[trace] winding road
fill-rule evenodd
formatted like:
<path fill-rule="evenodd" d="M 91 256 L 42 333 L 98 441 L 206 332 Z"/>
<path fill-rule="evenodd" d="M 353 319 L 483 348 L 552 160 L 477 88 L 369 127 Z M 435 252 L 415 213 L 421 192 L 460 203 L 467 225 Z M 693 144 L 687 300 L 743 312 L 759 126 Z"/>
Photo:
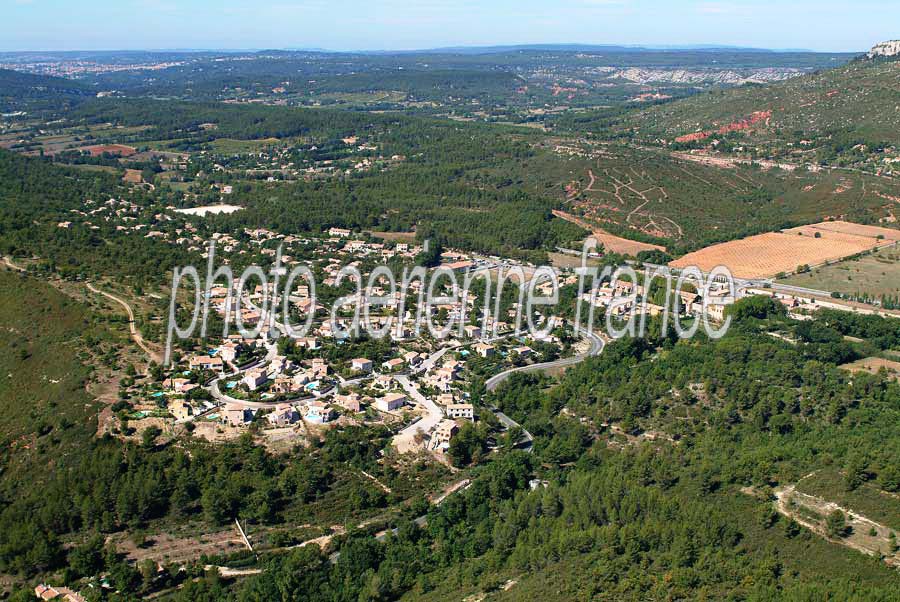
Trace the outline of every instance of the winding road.
<path fill-rule="evenodd" d="M 605 347 L 605 341 L 592 331 L 586 331 L 584 336 L 590 340 L 591 348 L 585 353 L 553 361 L 512 368 L 496 375 L 487 380 L 485 384 L 488 391 L 493 391 L 513 374 L 519 372 L 530 372 L 570 366 L 579 363 L 589 357 L 599 355 Z M 522 438 L 518 443 L 524 450 L 529 452 L 533 451 L 533 435 L 518 423 L 495 407 L 490 408 L 507 430 L 516 426 L 522 430 Z"/>
<path fill-rule="evenodd" d="M 548 362 L 538 363 L 509 369 L 494 376 L 488 379 L 485 384 L 488 391 L 494 391 L 497 387 L 508 379 L 512 374 L 520 372 L 524 373 L 538 371 L 542 371 L 550 369 L 574 365 L 589 357 L 599 355 L 602 351 L 605 345 L 605 341 L 594 333 L 589 331 L 583 334 L 591 341 L 591 346 L 588 352 Z"/>

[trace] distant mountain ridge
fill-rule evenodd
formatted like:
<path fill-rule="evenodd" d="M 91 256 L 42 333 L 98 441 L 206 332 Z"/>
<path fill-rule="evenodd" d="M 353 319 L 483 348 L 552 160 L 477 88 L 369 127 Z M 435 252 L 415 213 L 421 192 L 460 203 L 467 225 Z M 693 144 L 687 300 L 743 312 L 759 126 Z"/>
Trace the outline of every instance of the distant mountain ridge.
<path fill-rule="evenodd" d="M 723 52 L 772 53 L 788 52 L 811 53 L 815 51 L 799 49 L 771 49 L 711 44 L 687 45 L 628 45 L 604 44 L 553 43 L 549 44 L 523 44 L 484 46 L 459 46 L 443 47 L 409 50 L 372 50 L 360 52 L 366 54 L 441 54 L 445 53 L 464 54 L 491 54 L 495 53 L 548 51 L 553 52 L 598 52 L 621 53 L 650 52 Z M 826 52 L 822 54 L 834 54 Z"/>

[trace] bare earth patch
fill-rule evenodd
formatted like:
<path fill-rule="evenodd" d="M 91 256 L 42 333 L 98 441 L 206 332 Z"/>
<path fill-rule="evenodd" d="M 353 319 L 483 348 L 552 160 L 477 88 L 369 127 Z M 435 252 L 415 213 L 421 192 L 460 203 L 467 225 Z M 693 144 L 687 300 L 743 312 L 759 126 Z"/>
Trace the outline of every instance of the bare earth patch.
<path fill-rule="evenodd" d="M 636 241 L 613 235 L 606 231 L 593 225 L 574 215 L 562 211 L 554 210 L 553 214 L 558 217 L 591 231 L 593 235 L 606 251 L 626 255 L 636 256 L 638 252 L 649 250 L 658 250 L 665 251 L 665 247 L 657 245 Z"/>
<path fill-rule="evenodd" d="M 900 362 L 876 357 L 868 357 L 839 367 L 855 372 L 865 371 L 876 375 L 883 367 L 887 371 L 888 375 L 895 380 L 900 379 Z"/>
<path fill-rule="evenodd" d="M 797 491 L 795 485 L 787 485 L 774 490 L 776 498 L 776 510 L 827 540 L 853 549 L 871 556 L 882 556 L 886 564 L 900 568 L 900 553 L 890 551 L 889 537 L 892 530 L 886 526 L 871 520 L 849 509 L 824 499 Z M 828 535 L 826 528 L 826 517 L 837 509 L 846 516 L 846 523 L 851 532 L 845 537 L 835 538 Z"/>

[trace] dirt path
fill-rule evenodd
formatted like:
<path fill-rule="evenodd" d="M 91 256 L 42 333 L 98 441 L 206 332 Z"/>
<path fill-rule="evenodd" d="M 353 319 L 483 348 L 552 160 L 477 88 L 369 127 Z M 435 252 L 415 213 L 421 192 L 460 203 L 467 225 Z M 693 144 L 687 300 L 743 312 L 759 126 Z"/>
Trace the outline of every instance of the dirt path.
<path fill-rule="evenodd" d="M 392 493 L 392 489 L 385 485 L 374 476 L 365 471 L 361 470 L 360 469 L 360 473 L 367 478 L 372 481 L 380 488 L 386 493 Z"/>
<path fill-rule="evenodd" d="M 590 180 L 588 186 L 583 190 L 588 191 L 594 191 L 593 187 L 595 183 L 596 179 L 591 169 L 588 169 L 588 173 Z"/>
<path fill-rule="evenodd" d="M 138 346 L 148 355 L 149 359 L 157 363 L 162 363 L 162 355 L 158 352 L 152 349 L 146 342 L 136 325 L 135 320 L 134 313 L 131 306 L 124 300 L 107 292 L 99 290 L 90 283 L 85 284 L 90 291 L 103 296 L 119 304 L 124 307 L 127 313 L 129 321 L 129 329 L 131 337 Z"/>
<path fill-rule="evenodd" d="M 645 208 L 654 201 L 647 194 L 658 189 L 663 199 L 668 199 L 668 195 L 664 188 L 658 185 L 651 179 L 645 175 L 639 174 L 632 166 L 631 171 L 634 177 L 647 179 L 653 186 L 642 191 L 636 189 L 634 178 L 627 173 L 623 173 L 621 180 L 608 170 L 604 170 L 605 175 L 610 179 L 614 189 L 612 192 L 601 189 L 593 189 L 595 178 L 592 170 L 588 170 L 588 174 L 591 179 L 589 186 L 585 190 L 611 195 L 623 206 L 628 204 L 620 192 L 624 189 L 628 191 L 641 201 L 625 217 L 626 224 L 632 225 L 636 216 L 644 218 L 648 221 L 644 226 L 634 225 L 644 232 L 655 233 L 659 232 L 666 233 L 667 228 L 663 228 L 657 223 L 657 219 L 663 220 L 673 228 L 679 238 L 683 237 L 683 231 L 680 225 L 668 217 L 656 215 Z"/>
<path fill-rule="evenodd" d="M 129 328 L 131 336 L 137 345 L 148 355 L 150 359 L 158 363 L 162 362 L 162 357 L 160 353 L 152 349 L 147 343 L 136 326 L 133 310 L 127 302 L 120 298 L 109 293 L 100 290 L 95 287 L 90 282 L 85 285 L 92 292 L 102 295 L 123 306 L 127 313 L 129 320 Z M 3 263 L 10 269 L 24 273 L 26 269 L 13 263 L 10 257 L 3 257 Z"/>
<path fill-rule="evenodd" d="M 12 262 L 11 258 L 7 257 L 3 257 L 3 262 L 9 269 L 23 273 L 26 272 L 25 268 L 17 265 Z"/>

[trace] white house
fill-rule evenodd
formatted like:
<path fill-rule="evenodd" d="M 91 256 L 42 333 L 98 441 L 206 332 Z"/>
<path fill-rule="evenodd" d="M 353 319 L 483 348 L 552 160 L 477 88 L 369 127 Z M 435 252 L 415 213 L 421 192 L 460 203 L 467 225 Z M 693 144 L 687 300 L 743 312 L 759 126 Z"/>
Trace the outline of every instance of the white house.
<path fill-rule="evenodd" d="M 334 417 L 334 413 L 331 407 L 320 401 L 314 401 L 309 404 L 305 418 L 311 422 L 320 424 L 329 422 Z"/>
<path fill-rule="evenodd" d="M 493 357 L 496 353 L 495 346 L 483 343 L 479 343 L 474 346 L 475 351 L 481 356 L 486 358 Z"/>
<path fill-rule="evenodd" d="M 399 369 L 404 365 L 404 360 L 400 358 L 394 358 L 386 361 L 381 364 L 382 369 L 391 372 Z"/>
<path fill-rule="evenodd" d="M 386 412 L 394 411 L 402 407 L 406 402 L 406 396 L 399 393 L 390 393 L 377 399 L 375 403 L 375 406 L 379 411 Z"/>
<path fill-rule="evenodd" d="M 474 420 L 474 408 L 472 404 L 462 403 L 464 404 L 448 404 L 446 407 L 446 413 L 448 417 L 454 419 L 461 418 L 469 420 Z"/>
<path fill-rule="evenodd" d="M 247 371 L 244 376 L 241 382 L 247 386 L 250 391 L 256 390 L 260 386 L 268 381 L 268 376 L 265 369 L 260 368 L 256 368 Z"/>
<path fill-rule="evenodd" d="M 299 421 L 300 416 L 296 409 L 289 405 L 286 404 L 277 406 L 267 417 L 268 421 L 274 426 L 287 426 Z"/>
<path fill-rule="evenodd" d="M 371 360 L 364 358 L 356 358 L 351 361 L 351 370 L 358 372 L 363 372 L 367 373 L 372 371 L 373 366 L 373 362 Z"/>

